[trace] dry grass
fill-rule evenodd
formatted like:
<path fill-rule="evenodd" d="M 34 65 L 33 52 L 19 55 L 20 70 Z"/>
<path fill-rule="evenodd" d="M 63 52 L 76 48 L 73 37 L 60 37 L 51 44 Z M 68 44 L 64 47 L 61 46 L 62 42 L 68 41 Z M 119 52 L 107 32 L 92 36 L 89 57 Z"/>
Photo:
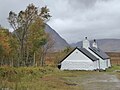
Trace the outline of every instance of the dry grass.
<path fill-rule="evenodd" d="M 116 75 L 119 79 L 120 77 L 120 73 L 118 72 L 113 72 L 116 70 L 120 70 L 120 66 L 115 66 L 107 70 L 107 72 L 88 71 L 62 71 L 56 68 L 52 67 L 28 67 L 14 68 L 6 67 L 0 68 L 0 88 L 9 88 L 9 90 L 85 90 L 94 90 L 98 89 L 98 90 L 102 87 L 105 87 L 101 90 L 107 90 L 107 86 L 109 86 L 109 88 L 114 88 L 112 85 L 116 86 L 118 83 L 113 82 L 113 81 L 117 80 Z M 118 89 L 119 90 L 118 87 L 116 87 L 116 90 Z M 87 88 L 86 86 L 87 84 Z"/>
<path fill-rule="evenodd" d="M 107 52 L 107 53 L 110 57 L 112 66 L 113 65 L 120 65 L 120 52 Z"/>
<path fill-rule="evenodd" d="M 5 67 L 1 67 L 0 70 L 0 90 L 3 88 L 9 88 L 9 90 L 81 90 L 82 87 L 78 86 L 73 86 L 71 82 L 70 84 L 67 80 L 62 79 L 62 76 L 70 75 L 71 77 L 72 73 L 69 72 L 69 73 L 62 71 L 59 70 L 55 68 L 51 67 L 27 67 L 15 68 Z"/>

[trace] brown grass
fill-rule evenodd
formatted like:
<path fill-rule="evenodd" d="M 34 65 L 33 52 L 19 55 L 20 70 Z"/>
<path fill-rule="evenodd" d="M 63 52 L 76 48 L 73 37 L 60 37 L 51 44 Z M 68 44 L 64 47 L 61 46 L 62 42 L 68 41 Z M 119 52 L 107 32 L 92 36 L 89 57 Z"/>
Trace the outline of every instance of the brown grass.
<path fill-rule="evenodd" d="M 120 53 L 118 52 L 108 52 L 107 53 L 110 57 L 112 66 L 113 65 L 120 65 Z"/>
<path fill-rule="evenodd" d="M 22 67 L 18 68 L 4 67 L 0 68 L 0 89 L 1 90 L 1 88 L 9 88 L 9 90 L 85 90 L 95 90 L 103 87 L 103 90 L 110 90 L 105 88 L 107 88 L 108 85 L 109 87 L 110 88 L 114 88 L 114 87 L 110 85 L 114 85 L 115 86 L 119 83 L 115 82 L 117 83 L 111 82 L 115 79 L 117 79 L 116 76 L 119 78 L 120 78 L 120 72 L 113 72 L 116 70 L 120 70 L 120 66 L 113 66 L 113 67 L 109 69 L 105 72 L 89 71 L 62 71 L 56 68 L 52 67 Z"/>

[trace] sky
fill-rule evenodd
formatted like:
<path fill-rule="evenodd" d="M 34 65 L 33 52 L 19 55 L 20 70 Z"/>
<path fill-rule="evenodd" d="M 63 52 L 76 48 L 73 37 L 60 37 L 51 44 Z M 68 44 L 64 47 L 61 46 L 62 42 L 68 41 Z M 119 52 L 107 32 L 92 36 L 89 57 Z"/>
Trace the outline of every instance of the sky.
<path fill-rule="evenodd" d="M 84 37 L 88 37 L 88 39 L 97 39 L 112 38 L 116 38 L 120 39 L 120 0 L 0 0 L 0 24 L 4 27 L 8 28 L 11 30 L 12 30 L 7 20 L 8 14 L 11 10 L 17 13 L 21 10 L 25 10 L 26 6 L 28 6 L 28 4 L 32 3 L 36 6 L 40 8 L 41 7 L 47 5 L 50 10 L 52 17 L 48 23 L 57 33 L 69 43 L 74 43 L 80 41 L 84 39 Z"/>

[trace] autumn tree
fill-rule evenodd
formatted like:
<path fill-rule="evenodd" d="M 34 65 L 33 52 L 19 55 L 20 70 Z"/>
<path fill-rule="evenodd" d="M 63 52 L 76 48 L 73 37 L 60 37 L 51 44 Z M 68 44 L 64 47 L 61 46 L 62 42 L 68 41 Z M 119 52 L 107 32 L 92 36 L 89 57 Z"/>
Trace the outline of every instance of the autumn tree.
<path fill-rule="evenodd" d="M 10 60 L 11 58 L 10 62 L 11 60 L 11 65 L 9 66 L 19 66 L 19 57 L 18 59 L 19 55 L 19 52 L 18 54 L 19 50 L 19 45 L 17 41 L 17 39 L 14 33 L 10 33 L 9 38 L 10 36 L 10 40 L 9 41 L 10 45 L 9 45 L 11 49 L 10 54 Z"/>
<path fill-rule="evenodd" d="M 8 64 L 9 66 L 10 62 L 10 58 L 9 60 L 10 56 L 11 49 L 10 45 L 10 41 L 11 37 L 10 38 L 11 33 L 6 29 L 2 28 L 0 28 L 0 58 L 1 62 L 0 60 L 2 66 L 3 65 Z"/>
<path fill-rule="evenodd" d="M 41 56 L 41 64 L 44 65 L 45 65 L 45 63 L 46 57 L 49 52 L 51 52 L 51 50 L 53 50 L 53 45 L 54 47 L 55 41 L 56 40 L 53 40 L 52 36 L 48 33 L 46 33 L 46 43 L 47 44 L 43 45 L 42 49 L 41 53 L 42 51 Z M 52 49 L 51 49 L 51 48 L 52 48 Z"/>
<path fill-rule="evenodd" d="M 29 53 L 33 54 L 33 56 L 34 64 L 39 65 L 40 64 L 41 56 L 41 52 L 42 54 L 41 49 L 41 47 L 45 45 L 46 43 L 46 38 L 47 40 L 46 35 L 46 34 L 44 30 L 45 26 L 45 25 L 41 19 L 37 19 L 34 23 L 33 22 L 29 29 L 29 32 L 27 36 L 27 42 L 26 47 L 28 48 L 27 53 L 27 57 L 29 57 Z M 36 58 L 36 55 L 40 57 Z"/>
<path fill-rule="evenodd" d="M 21 64 L 25 65 L 25 61 L 29 58 L 27 57 L 26 59 L 26 43 L 27 45 L 28 41 L 27 42 L 29 34 L 33 34 L 35 33 L 30 33 L 29 28 L 30 30 L 31 25 L 33 25 L 36 21 L 37 20 L 41 20 L 42 23 L 44 23 L 49 20 L 51 16 L 50 17 L 49 10 L 46 6 L 41 8 L 40 10 L 32 4 L 29 4 L 25 10 L 24 11 L 20 11 L 17 15 L 15 12 L 11 11 L 10 10 L 8 20 L 11 26 L 14 30 L 14 32 L 16 36 L 17 40 L 19 44 L 19 50 L 20 48 L 19 52 L 20 50 L 19 55 L 20 55 L 19 57 Z M 39 44 L 44 44 L 40 42 L 45 39 L 36 39 L 34 43 L 36 42 L 38 43 L 39 41 Z M 27 55 L 29 56 L 28 53 Z M 38 30 L 37 28 L 36 30 Z M 35 28 L 34 29 L 35 31 Z M 27 49 L 28 51 L 28 48 Z"/>

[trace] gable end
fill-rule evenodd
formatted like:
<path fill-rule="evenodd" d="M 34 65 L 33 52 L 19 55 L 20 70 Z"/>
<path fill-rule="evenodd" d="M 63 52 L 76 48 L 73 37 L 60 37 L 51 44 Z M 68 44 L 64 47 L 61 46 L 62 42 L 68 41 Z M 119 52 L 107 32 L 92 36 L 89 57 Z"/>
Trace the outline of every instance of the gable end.
<path fill-rule="evenodd" d="M 58 63 L 61 63 L 63 61 L 71 54 L 77 49 L 78 50 L 86 56 L 93 61 L 100 60 L 97 58 L 84 48 L 80 48 L 82 49 L 75 47 L 77 48 L 75 48 L 67 55 Z"/>

